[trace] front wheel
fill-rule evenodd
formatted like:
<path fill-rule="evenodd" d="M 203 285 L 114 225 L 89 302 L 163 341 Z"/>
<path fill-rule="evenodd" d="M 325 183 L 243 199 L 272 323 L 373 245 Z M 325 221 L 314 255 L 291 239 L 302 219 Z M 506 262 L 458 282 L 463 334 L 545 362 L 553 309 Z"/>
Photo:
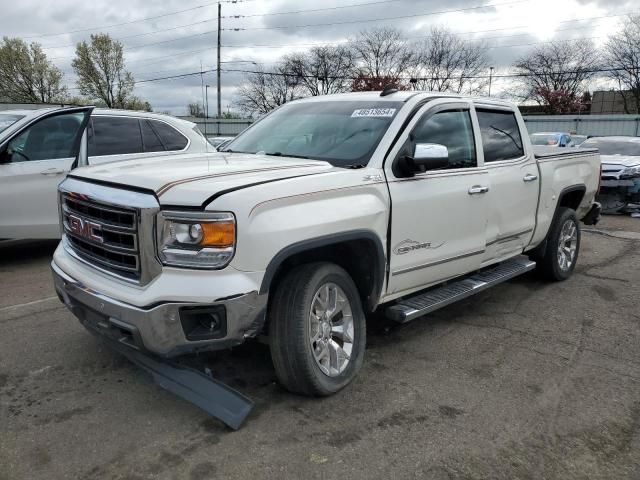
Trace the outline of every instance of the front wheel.
<path fill-rule="evenodd" d="M 577 262 L 579 252 L 581 235 L 578 219 L 574 210 L 566 207 L 561 207 L 551 227 L 543 255 L 537 259 L 538 267 L 540 271 L 546 279 L 554 281 L 560 281 L 565 280 L 570 277 L 574 270 Z"/>
<path fill-rule="evenodd" d="M 350 276 L 339 266 L 329 263 L 314 263 L 297 267 L 287 274 L 279 284 L 270 303 L 269 320 L 270 349 L 277 377 L 281 384 L 291 392 L 314 396 L 325 396 L 335 393 L 353 380 L 363 362 L 366 339 L 365 318 L 358 290 Z"/>

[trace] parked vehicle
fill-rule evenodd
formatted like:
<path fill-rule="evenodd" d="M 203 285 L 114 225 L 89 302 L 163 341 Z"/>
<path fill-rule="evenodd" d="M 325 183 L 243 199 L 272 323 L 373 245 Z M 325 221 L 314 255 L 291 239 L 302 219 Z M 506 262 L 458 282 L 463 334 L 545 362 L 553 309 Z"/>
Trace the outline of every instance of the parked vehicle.
<path fill-rule="evenodd" d="M 583 135 L 571 134 L 571 142 L 573 147 L 578 147 L 582 145 L 588 138 L 591 138 L 587 135 Z"/>
<path fill-rule="evenodd" d="M 313 396 L 333 394 L 347 385 L 362 366 L 366 341 L 365 314 L 377 310 L 398 322 L 406 322 L 537 267 L 550 281 L 570 278 L 579 257 L 581 219 L 590 225 L 598 220 L 599 205 L 593 201 L 598 186 L 600 161 L 596 150 L 533 149 L 517 106 L 504 101 L 451 95 L 389 90 L 314 97 L 288 103 L 261 119 L 233 140 L 222 153 L 191 155 L 180 160 L 181 169 L 170 168 L 174 161 L 127 162 L 77 170 L 59 186 L 64 235 L 51 263 L 57 294 L 86 327 L 137 358 L 169 357 L 206 350 L 225 349 L 260 335 L 267 339 L 279 382 L 292 392 Z M 226 410 L 213 412 L 229 424 L 238 425 Z M 194 386 L 171 390 L 190 398 Z M 172 376 L 153 367 L 153 377 Z M 182 376 L 159 382 L 175 386 Z"/>
<path fill-rule="evenodd" d="M 234 137 L 227 137 L 221 136 L 223 137 L 218 136 L 220 137 L 209 137 L 208 139 L 211 144 L 215 147 L 217 148 L 224 144 L 225 144 L 231 141 Z"/>
<path fill-rule="evenodd" d="M 630 203 L 640 203 L 640 138 L 628 136 L 612 136 L 608 137 L 591 137 L 583 143 L 581 147 L 597 148 L 601 156 L 601 183 L 598 198 L 602 204 L 604 213 L 613 213 L 624 212 L 628 207 Z"/>
<path fill-rule="evenodd" d="M 164 115 L 142 112 L 100 109 L 90 107 L 70 108 L 66 107 L 32 110 L 0 112 L 0 238 L 60 238 L 60 230 L 57 206 L 57 186 L 68 172 L 78 166 L 99 164 L 130 159 L 154 158 L 188 152 L 205 152 L 212 149 L 194 123 Z M 79 151 L 84 152 L 82 162 L 76 157 Z"/>
<path fill-rule="evenodd" d="M 568 147 L 574 146 L 571 135 L 568 133 L 535 133 L 530 135 L 531 143 L 536 146 Z"/>

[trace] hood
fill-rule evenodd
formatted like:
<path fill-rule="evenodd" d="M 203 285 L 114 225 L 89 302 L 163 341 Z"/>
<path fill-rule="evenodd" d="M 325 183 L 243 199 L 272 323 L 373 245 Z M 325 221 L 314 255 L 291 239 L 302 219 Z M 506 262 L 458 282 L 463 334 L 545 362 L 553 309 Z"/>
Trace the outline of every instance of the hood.
<path fill-rule="evenodd" d="M 79 168 L 69 176 L 152 191 L 163 205 L 202 206 L 217 194 L 259 184 L 324 173 L 335 170 L 329 163 L 321 161 L 248 154 L 218 152 L 209 154 L 193 154 L 169 156 L 155 159 L 140 159 Z"/>
<path fill-rule="evenodd" d="M 613 155 L 601 155 L 601 162 L 603 166 L 617 166 L 622 168 L 627 167 L 631 167 L 640 165 L 640 156 Z"/>

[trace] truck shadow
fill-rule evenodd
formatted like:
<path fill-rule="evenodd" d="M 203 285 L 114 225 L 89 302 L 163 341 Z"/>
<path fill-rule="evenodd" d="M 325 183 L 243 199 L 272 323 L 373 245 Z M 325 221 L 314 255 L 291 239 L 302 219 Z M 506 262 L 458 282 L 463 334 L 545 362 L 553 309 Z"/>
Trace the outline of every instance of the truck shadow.
<path fill-rule="evenodd" d="M 22 266 L 26 264 L 32 263 L 44 260 L 50 260 L 60 240 L 0 240 L 0 267 L 16 265 Z"/>

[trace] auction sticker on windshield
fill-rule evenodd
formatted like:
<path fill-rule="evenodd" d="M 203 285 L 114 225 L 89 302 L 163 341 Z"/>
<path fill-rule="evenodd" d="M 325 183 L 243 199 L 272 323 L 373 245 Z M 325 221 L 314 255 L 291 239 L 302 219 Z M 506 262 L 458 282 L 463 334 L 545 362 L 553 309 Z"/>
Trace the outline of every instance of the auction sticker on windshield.
<path fill-rule="evenodd" d="M 371 108 L 369 109 L 358 109 L 353 112 L 351 116 L 352 118 L 357 117 L 391 117 L 395 114 L 396 108 Z"/>

